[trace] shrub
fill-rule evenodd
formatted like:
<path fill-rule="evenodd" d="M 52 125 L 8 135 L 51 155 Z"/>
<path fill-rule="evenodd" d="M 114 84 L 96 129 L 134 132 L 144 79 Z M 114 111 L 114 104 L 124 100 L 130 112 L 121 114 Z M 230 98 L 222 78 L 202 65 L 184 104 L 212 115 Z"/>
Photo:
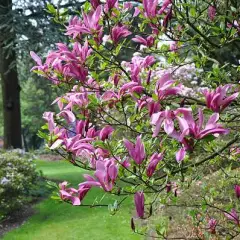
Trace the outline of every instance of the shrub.
<path fill-rule="evenodd" d="M 27 154 L 20 150 L 13 150 L 15 151 L 2 152 L 0 155 L 0 214 L 0 218 L 1 218 L 14 211 L 20 208 L 25 204 L 31 200 L 31 191 L 34 187 L 37 180 L 38 175 L 35 168 L 35 165 L 31 156 L 32 155 Z"/>

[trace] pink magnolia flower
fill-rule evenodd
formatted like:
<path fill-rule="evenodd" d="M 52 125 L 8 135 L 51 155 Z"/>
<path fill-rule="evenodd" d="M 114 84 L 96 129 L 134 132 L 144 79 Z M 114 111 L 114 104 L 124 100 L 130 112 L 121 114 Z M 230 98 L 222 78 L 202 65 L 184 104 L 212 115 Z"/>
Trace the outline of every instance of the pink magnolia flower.
<path fill-rule="evenodd" d="M 32 58 L 39 66 L 43 65 L 42 62 L 41 58 L 34 52 L 32 51 L 30 51 L 30 54 Z"/>
<path fill-rule="evenodd" d="M 88 41 L 85 41 L 84 45 L 82 46 L 80 43 L 76 42 L 74 43 L 73 48 L 72 54 L 70 53 L 67 54 L 69 54 L 69 58 L 73 57 L 72 58 L 72 60 L 78 60 L 79 63 L 84 64 L 85 64 L 85 63 L 87 59 L 90 55 L 92 53 L 92 49 L 90 49 L 88 45 Z M 67 53 L 67 52 L 65 53 L 66 55 Z"/>
<path fill-rule="evenodd" d="M 145 15 L 146 17 L 151 19 L 152 18 L 156 17 L 157 12 L 158 0 L 143 0 L 143 5 L 145 13 Z"/>
<path fill-rule="evenodd" d="M 61 97 L 57 97 L 52 103 L 51 105 L 55 104 L 56 102 L 58 104 L 59 110 L 62 110 L 64 105 L 63 103 L 63 99 L 65 99 Z"/>
<path fill-rule="evenodd" d="M 138 35 L 136 35 L 135 38 L 132 38 L 133 41 L 141 44 L 148 47 L 152 47 L 154 44 L 154 37 L 152 36 L 151 35 L 146 38 L 146 39 Z"/>
<path fill-rule="evenodd" d="M 172 132 L 172 137 L 176 138 L 178 141 L 183 142 L 185 136 L 189 134 L 190 132 L 188 122 L 185 118 L 178 116 L 176 116 L 177 121 L 178 121 L 180 132 L 175 132 L 177 131 Z M 188 110 L 182 109 L 178 109 L 177 112 L 182 112 L 182 110 L 184 114 L 188 114 Z"/>
<path fill-rule="evenodd" d="M 65 128 L 61 127 L 55 127 L 53 131 L 54 135 L 55 135 L 60 139 L 65 139 L 67 136 L 67 130 Z"/>
<path fill-rule="evenodd" d="M 102 148 L 97 148 L 95 152 L 98 157 L 108 158 L 110 154 L 111 153 L 107 150 Z"/>
<path fill-rule="evenodd" d="M 92 144 L 88 143 L 90 142 L 94 140 L 95 139 L 88 138 L 90 139 L 86 138 L 84 139 L 76 140 L 71 142 L 71 146 L 70 150 L 76 153 L 76 156 L 81 156 L 82 154 L 82 152 L 88 151 L 90 153 L 94 153 L 95 149 Z"/>
<path fill-rule="evenodd" d="M 105 191 L 111 191 L 118 174 L 118 169 L 114 161 L 115 160 L 106 160 L 104 161 L 97 161 L 96 164 L 96 171 L 94 175 L 97 179 L 101 186 Z"/>
<path fill-rule="evenodd" d="M 111 31 L 111 39 L 113 40 L 114 44 L 117 44 L 121 38 L 126 37 L 130 35 L 131 35 L 131 33 L 127 28 L 127 27 L 123 25 L 124 26 L 116 25 L 118 26 L 114 26 Z"/>
<path fill-rule="evenodd" d="M 198 109 L 198 121 L 196 122 L 193 117 L 192 113 L 190 109 L 183 108 L 179 108 L 172 114 L 176 116 L 177 121 L 178 120 L 181 132 L 177 134 L 174 130 L 171 135 L 171 136 L 182 141 L 184 138 L 184 136 L 188 135 L 196 139 L 201 139 L 209 135 L 224 134 L 226 134 L 230 132 L 226 129 L 224 129 L 221 125 L 217 123 L 219 119 L 219 114 L 215 113 L 211 115 L 205 126 L 206 127 L 203 127 L 204 121 L 204 117 L 202 109 Z M 183 118 L 176 115 L 183 114 Z"/>
<path fill-rule="evenodd" d="M 151 28 L 153 36 L 154 35 L 158 35 L 159 33 L 159 26 L 156 24 L 150 23 L 149 25 Z"/>
<path fill-rule="evenodd" d="M 65 140 L 59 139 L 57 139 L 50 147 L 51 150 L 53 150 L 61 146 L 64 141 Z"/>
<path fill-rule="evenodd" d="M 131 63 L 127 63 L 127 67 L 130 67 L 131 77 L 132 81 L 137 82 L 140 84 L 141 82 L 141 80 L 139 76 L 140 72 L 144 69 L 152 65 L 155 61 L 154 57 L 152 56 L 147 56 L 144 58 L 137 56 L 136 56 L 132 58 Z"/>
<path fill-rule="evenodd" d="M 179 162 L 183 160 L 186 154 L 186 150 L 192 150 L 191 143 L 191 139 L 201 139 L 209 135 L 226 134 L 230 132 L 226 129 L 225 129 L 219 124 L 217 122 L 219 118 L 219 114 L 217 113 L 213 114 L 209 119 L 203 128 L 204 118 L 202 109 L 199 109 L 198 119 L 197 123 L 194 119 L 192 113 L 190 109 L 180 108 L 175 111 L 167 110 L 158 112 L 153 114 L 151 118 L 151 123 L 154 127 L 153 132 L 153 137 L 157 136 L 163 124 L 164 130 L 170 137 L 174 138 L 184 145 L 176 154 L 176 160 Z M 176 130 L 174 123 L 175 120 L 177 120 L 179 126 L 179 130 Z M 190 139 L 185 138 L 189 135 Z M 184 115 L 182 117 L 178 115 Z"/>
<path fill-rule="evenodd" d="M 143 191 L 139 191 L 141 192 L 136 192 L 134 196 L 134 200 L 136 209 L 137 217 L 142 218 L 144 217 L 144 195 Z"/>
<path fill-rule="evenodd" d="M 106 138 L 107 140 L 112 133 L 113 133 L 114 129 L 110 126 L 106 126 L 100 131 L 99 136 L 99 137 L 103 142 Z"/>
<path fill-rule="evenodd" d="M 233 221 L 237 226 L 238 224 L 239 226 L 240 222 L 238 214 L 235 209 L 232 209 L 230 213 L 224 213 L 224 214 L 228 220 Z"/>
<path fill-rule="evenodd" d="M 97 131 L 95 127 L 90 127 L 92 128 L 89 128 L 86 134 L 86 137 L 90 138 L 94 138 L 98 136 L 99 135 L 99 131 Z"/>
<path fill-rule="evenodd" d="M 163 124 L 163 126 L 165 131 L 169 136 L 174 130 L 174 124 L 173 120 L 175 116 L 173 112 L 174 111 L 166 110 L 165 111 L 161 111 L 157 113 L 154 113 L 151 118 L 151 124 L 155 126 L 154 129 L 153 133 L 153 137 L 156 137 L 160 131 L 160 130 Z"/>
<path fill-rule="evenodd" d="M 219 117 L 218 113 L 211 115 L 208 121 L 203 128 L 204 118 L 202 109 L 199 109 L 198 121 L 196 123 L 193 118 L 191 110 L 182 108 L 177 109 L 179 110 L 173 111 L 167 110 L 156 113 L 152 115 L 151 124 L 155 125 L 154 133 L 153 136 L 157 136 L 163 123 L 165 132 L 170 136 L 171 136 L 182 142 L 183 138 L 188 135 L 196 139 L 201 139 L 208 135 L 221 134 L 227 134 L 229 131 L 225 129 L 219 124 L 217 124 Z M 174 125 L 174 119 L 177 119 L 179 124 L 180 132 L 176 132 Z M 183 114 L 183 117 L 176 116 L 179 114 Z"/>
<path fill-rule="evenodd" d="M 177 162 L 181 162 L 185 157 L 186 155 L 186 151 L 185 147 L 180 148 L 179 150 L 176 154 L 176 158 Z"/>
<path fill-rule="evenodd" d="M 142 87 L 138 82 L 131 81 L 131 82 L 125 84 L 121 87 L 119 92 L 120 96 L 125 95 L 123 94 L 130 93 L 133 97 L 133 93 L 138 93 L 138 94 L 142 92 L 144 89 L 143 85 Z"/>
<path fill-rule="evenodd" d="M 109 77 L 109 82 L 113 82 L 115 87 L 117 87 L 120 80 L 121 75 L 117 73 L 113 75 L 114 76 Z"/>
<path fill-rule="evenodd" d="M 48 78 L 47 71 L 48 73 L 48 66 L 45 64 L 43 64 L 41 59 L 35 52 L 31 51 L 30 54 L 32 58 L 37 64 L 36 66 L 32 67 L 30 71 L 38 70 L 36 71 L 38 71 L 38 75 Z"/>
<path fill-rule="evenodd" d="M 78 120 L 80 121 L 76 121 L 76 127 L 75 127 L 77 135 L 78 134 L 80 134 L 80 136 L 85 136 L 86 132 L 88 128 L 88 121 L 84 120 Z"/>
<path fill-rule="evenodd" d="M 76 92 L 67 93 L 63 98 L 67 104 L 64 108 L 64 109 L 73 111 L 72 110 L 75 104 L 76 105 L 81 108 L 83 107 L 87 107 L 89 102 L 88 95 L 88 91 L 87 93 L 86 89 L 79 89 L 79 92 L 74 93 Z"/>
<path fill-rule="evenodd" d="M 80 202 L 81 202 L 91 188 L 90 186 L 85 185 L 81 185 L 80 187 L 79 185 L 78 192 L 78 196 L 80 200 Z"/>
<path fill-rule="evenodd" d="M 149 112 L 149 116 L 152 116 L 153 113 L 156 113 L 160 111 L 161 107 L 160 103 L 159 102 L 155 102 L 152 98 L 148 97 L 141 99 L 138 100 L 137 105 L 139 109 L 140 112 L 143 109 L 141 108 L 147 107 Z"/>
<path fill-rule="evenodd" d="M 158 12 L 158 14 L 162 14 L 165 10 L 165 9 L 169 8 L 168 7 L 172 2 L 172 0 L 164 0 L 163 4 L 161 8 Z"/>
<path fill-rule="evenodd" d="M 79 20 L 79 19 L 75 17 L 69 22 L 69 27 L 68 25 L 66 35 L 73 35 L 73 38 L 76 38 L 77 36 L 81 36 L 81 34 L 88 34 L 95 35 L 95 40 L 98 44 L 100 42 L 103 32 L 103 28 L 99 23 L 102 11 L 102 6 L 100 5 L 94 10 L 87 14 L 85 13 L 83 13 L 83 20 Z"/>
<path fill-rule="evenodd" d="M 232 85 L 228 84 L 229 85 L 221 86 L 217 87 L 216 89 L 212 91 L 206 90 L 203 91 L 204 96 L 205 96 L 207 107 L 214 111 L 215 112 L 219 112 L 223 111 L 226 107 L 230 105 L 232 101 L 233 101 L 238 97 L 239 93 L 237 92 L 229 96 L 227 96 L 227 92 L 232 88 Z"/>
<path fill-rule="evenodd" d="M 227 27 L 229 28 L 233 28 L 237 29 L 238 32 L 240 32 L 240 26 L 238 21 L 236 20 L 234 20 L 233 23 L 227 23 Z"/>
<path fill-rule="evenodd" d="M 216 234 L 216 232 L 217 220 L 213 218 L 211 218 L 208 222 L 208 226 L 207 226 L 211 234 Z"/>
<path fill-rule="evenodd" d="M 84 177 L 87 181 L 83 182 L 84 183 L 79 184 L 79 186 L 83 186 L 82 185 L 91 187 L 92 186 L 100 187 L 104 189 L 104 191 L 108 192 L 112 190 L 118 174 L 118 168 L 115 162 L 115 160 L 109 159 L 102 160 L 100 160 L 96 161 L 96 170 L 94 174 L 95 178 L 89 175 L 85 174 Z"/>
<path fill-rule="evenodd" d="M 79 197 L 77 196 L 78 194 L 78 190 L 77 190 L 73 188 L 66 188 L 66 187 L 68 183 L 65 180 L 64 182 L 59 184 L 60 192 L 60 196 L 63 201 L 70 200 L 72 203 L 72 205 L 80 205 L 81 203 Z"/>
<path fill-rule="evenodd" d="M 80 81 L 85 81 L 88 74 L 88 72 L 87 68 L 73 62 L 70 64 L 66 65 L 63 73 L 65 75 L 71 79 L 71 78 L 75 78 Z"/>
<path fill-rule="evenodd" d="M 97 8 L 101 3 L 101 1 L 99 0 L 90 0 L 90 2 L 93 8 L 96 9 L 97 9 Z"/>
<path fill-rule="evenodd" d="M 140 67 L 141 68 L 146 68 L 152 65 L 155 61 L 154 57 L 149 55 L 144 58 L 139 56 L 134 56 L 132 59 L 130 64 L 128 64 L 129 67 L 136 66 Z"/>
<path fill-rule="evenodd" d="M 140 111 L 145 107 L 146 107 L 149 101 L 150 103 L 153 99 L 149 97 L 145 96 L 144 96 L 138 100 L 136 104 L 138 106 L 138 110 Z"/>
<path fill-rule="evenodd" d="M 155 92 L 158 96 L 159 100 L 161 100 L 167 97 L 168 96 L 172 95 L 176 95 L 182 92 L 182 86 L 183 85 L 179 84 L 175 86 L 174 86 L 176 83 L 172 78 L 171 74 L 170 74 L 166 73 L 168 74 L 163 75 L 160 79 L 156 84 Z"/>
<path fill-rule="evenodd" d="M 120 99 L 120 95 L 111 90 L 107 90 L 107 92 L 106 90 L 102 96 L 101 95 L 102 101 L 108 101 L 113 102 L 113 103 L 118 101 Z"/>
<path fill-rule="evenodd" d="M 208 11 L 208 16 L 211 21 L 213 21 L 216 15 L 216 8 L 213 6 L 209 6 Z"/>
<path fill-rule="evenodd" d="M 83 137 L 79 134 L 76 135 L 72 137 L 65 136 L 63 139 L 62 137 L 62 139 L 67 151 L 74 153 L 74 155 L 79 156 L 80 156 L 84 153 L 88 153 L 89 155 L 94 153 L 95 149 L 92 145 L 91 142 L 95 139 L 93 138 L 80 138 Z"/>
<path fill-rule="evenodd" d="M 119 163 L 125 168 L 129 168 L 131 165 L 128 158 L 124 158 L 126 159 Z"/>
<path fill-rule="evenodd" d="M 145 158 L 146 157 L 145 153 L 145 149 L 144 145 L 141 140 L 141 136 L 138 136 L 136 140 L 136 144 L 133 143 L 126 139 L 124 139 L 124 144 L 125 146 L 128 150 L 129 154 L 134 161 L 138 164 L 141 164 Z"/>
<path fill-rule="evenodd" d="M 116 7 L 117 7 L 118 3 L 118 0 L 106 0 L 105 8 L 104 9 L 107 14 L 111 9 L 112 9 Z"/>
<path fill-rule="evenodd" d="M 141 11 L 140 10 L 137 6 L 136 8 L 135 6 L 134 11 L 133 17 L 135 17 L 139 15 Z"/>
<path fill-rule="evenodd" d="M 88 33 L 99 32 L 101 29 L 100 24 L 99 26 L 100 16 L 101 18 L 102 8 L 100 4 L 96 9 L 96 10 L 91 12 L 88 14 L 83 13 L 83 22 L 86 29 L 82 29 L 85 30 L 87 34 Z"/>
<path fill-rule="evenodd" d="M 217 113 L 213 113 L 215 114 L 211 115 L 205 126 L 206 127 L 203 127 L 204 119 L 204 117 L 202 109 L 199 109 L 199 110 L 198 114 L 199 118 L 198 122 L 195 122 L 193 119 L 192 115 L 185 116 L 185 120 L 188 122 L 190 134 L 191 135 L 196 139 L 201 139 L 205 137 L 205 136 L 217 134 L 228 134 L 229 132 L 228 130 L 223 128 L 220 124 L 217 124 L 217 123 L 219 119 L 219 114 Z"/>
<path fill-rule="evenodd" d="M 67 137 L 63 138 L 63 141 L 67 151 L 73 151 L 72 146 L 78 141 L 79 141 L 81 136 L 80 135 L 76 135 L 76 136 L 71 137 L 65 136 Z"/>
<path fill-rule="evenodd" d="M 45 112 L 43 115 L 43 119 L 45 119 L 48 123 L 48 128 L 50 132 L 51 133 L 52 133 L 56 125 L 54 121 L 53 115 L 55 114 L 52 112 Z"/>
<path fill-rule="evenodd" d="M 80 81 L 85 81 L 88 73 L 88 70 L 85 65 L 86 60 L 91 53 L 92 49 L 89 49 L 87 40 L 83 46 L 79 43 L 75 42 L 72 50 L 69 50 L 67 46 L 61 43 L 56 44 L 58 49 L 57 51 L 53 51 L 48 54 L 44 65 L 37 66 L 32 69 L 37 68 L 44 77 L 45 74 L 47 78 L 57 84 L 61 83 L 60 82 L 58 75 L 61 74 L 64 78 L 60 80 L 66 83 L 74 78 Z M 39 59 L 34 55 L 35 60 L 40 64 Z"/>
<path fill-rule="evenodd" d="M 69 123 L 75 122 L 76 118 L 75 116 L 71 111 L 67 110 L 65 110 L 61 111 L 58 115 L 57 113 L 57 116 L 61 116 L 65 118 L 65 120 Z"/>
<path fill-rule="evenodd" d="M 231 148 L 230 149 L 230 154 L 233 156 L 240 154 L 240 148 L 236 146 Z"/>
<path fill-rule="evenodd" d="M 161 107 L 160 103 L 158 102 L 156 102 L 152 99 L 148 101 L 148 106 L 149 116 L 153 116 L 151 115 L 159 111 Z"/>
<path fill-rule="evenodd" d="M 171 43 L 170 46 L 170 51 L 175 52 L 178 50 L 178 46 L 176 41 L 175 41 Z"/>
<path fill-rule="evenodd" d="M 240 199 L 240 185 L 235 185 L 234 187 L 235 193 L 237 198 Z"/>
<path fill-rule="evenodd" d="M 90 187 L 94 186 L 97 187 L 101 187 L 100 181 L 99 183 L 93 176 L 86 174 L 85 174 L 83 175 L 86 181 L 84 182 L 79 184 L 79 187 L 83 185 L 86 186 Z"/>
<path fill-rule="evenodd" d="M 154 153 L 151 157 L 150 160 L 149 164 L 148 164 L 146 172 L 148 177 L 151 177 L 155 171 L 158 164 L 163 158 L 163 153 L 157 154 L 158 153 Z"/>
<path fill-rule="evenodd" d="M 133 4 L 130 2 L 124 2 L 123 7 L 123 9 L 131 10 L 133 8 Z"/>
<path fill-rule="evenodd" d="M 163 27 L 166 28 L 168 24 L 168 23 L 172 18 L 172 8 L 170 8 L 165 16 L 163 20 Z"/>
<path fill-rule="evenodd" d="M 66 35 L 70 35 L 71 37 L 71 34 L 74 40 L 77 37 L 81 37 L 82 33 L 88 31 L 85 28 L 83 21 L 81 20 L 76 16 L 71 19 L 70 18 L 69 24 L 67 28 Z M 83 31 L 83 27 L 84 29 L 86 31 Z"/>

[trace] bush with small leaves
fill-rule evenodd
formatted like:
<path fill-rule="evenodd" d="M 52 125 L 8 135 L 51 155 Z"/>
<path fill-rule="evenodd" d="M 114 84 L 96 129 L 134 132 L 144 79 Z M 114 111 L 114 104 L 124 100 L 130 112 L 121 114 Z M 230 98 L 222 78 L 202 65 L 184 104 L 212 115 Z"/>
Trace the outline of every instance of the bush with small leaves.
<path fill-rule="evenodd" d="M 14 211 L 19 209 L 25 204 L 31 200 L 31 190 L 34 189 L 34 186 L 37 181 L 38 177 L 38 173 L 37 173 L 35 164 L 34 164 L 32 156 L 23 152 L 23 151 L 18 149 L 10 151 L 1 152 L 0 157 L 0 218 L 1 218 Z"/>

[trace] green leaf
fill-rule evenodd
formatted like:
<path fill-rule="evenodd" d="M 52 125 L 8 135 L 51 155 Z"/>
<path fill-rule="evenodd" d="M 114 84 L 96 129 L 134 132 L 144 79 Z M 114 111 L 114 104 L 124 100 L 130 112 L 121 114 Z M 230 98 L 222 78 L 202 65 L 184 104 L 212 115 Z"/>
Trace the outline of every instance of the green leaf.
<path fill-rule="evenodd" d="M 55 15 L 56 14 L 56 10 L 52 4 L 48 3 L 47 6 L 48 12 Z"/>
<path fill-rule="evenodd" d="M 100 140 L 96 140 L 98 141 L 95 141 L 93 145 L 95 146 L 93 147 L 100 147 L 105 149 L 106 148 L 106 144 L 102 141 Z"/>
<path fill-rule="evenodd" d="M 191 16 L 195 17 L 196 15 L 196 9 L 194 8 L 190 8 L 190 12 L 189 10 Z"/>
<path fill-rule="evenodd" d="M 215 138 L 213 135 L 209 135 L 205 137 L 204 136 L 204 140 L 208 142 L 210 142 L 216 139 Z"/>
<path fill-rule="evenodd" d="M 45 133 L 39 130 L 37 134 L 37 136 L 41 137 L 39 138 L 47 139 L 48 138 L 48 134 Z"/>

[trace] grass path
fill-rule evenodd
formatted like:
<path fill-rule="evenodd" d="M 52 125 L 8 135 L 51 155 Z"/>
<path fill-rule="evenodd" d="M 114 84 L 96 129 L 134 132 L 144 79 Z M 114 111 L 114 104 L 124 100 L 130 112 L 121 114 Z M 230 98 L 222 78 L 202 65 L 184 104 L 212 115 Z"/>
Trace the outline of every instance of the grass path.
<path fill-rule="evenodd" d="M 108 209 L 105 207 L 99 208 L 77 207 L 48 198 L 35 206 L 36 213 L 20 227 L 6 234 L 3 238 L 3 240 L 80 240 L 138 240 L 142 239 L 140 236 L 133 233 L 130 228 L 130 221 L 132 209 L 132 199 L 127 200 L 116 215 L 112 216 L 108 213 Z M 65 162 L 53 162 L 38 160 L 36 162 L 38 170 L 42 170 L 43 174 L 50 179 L 66 180 L 72 183 L 75 188 L 82 179 L 82 171 Z M 84 201 L 84 203 L 92 203 L 97 195 L 103 192 L 99 189 L 95 188 L 89 192 Z M 103 201 L 103 203 L 113 203 L 114 199 L 113 197 L 106 196 Z"/>

